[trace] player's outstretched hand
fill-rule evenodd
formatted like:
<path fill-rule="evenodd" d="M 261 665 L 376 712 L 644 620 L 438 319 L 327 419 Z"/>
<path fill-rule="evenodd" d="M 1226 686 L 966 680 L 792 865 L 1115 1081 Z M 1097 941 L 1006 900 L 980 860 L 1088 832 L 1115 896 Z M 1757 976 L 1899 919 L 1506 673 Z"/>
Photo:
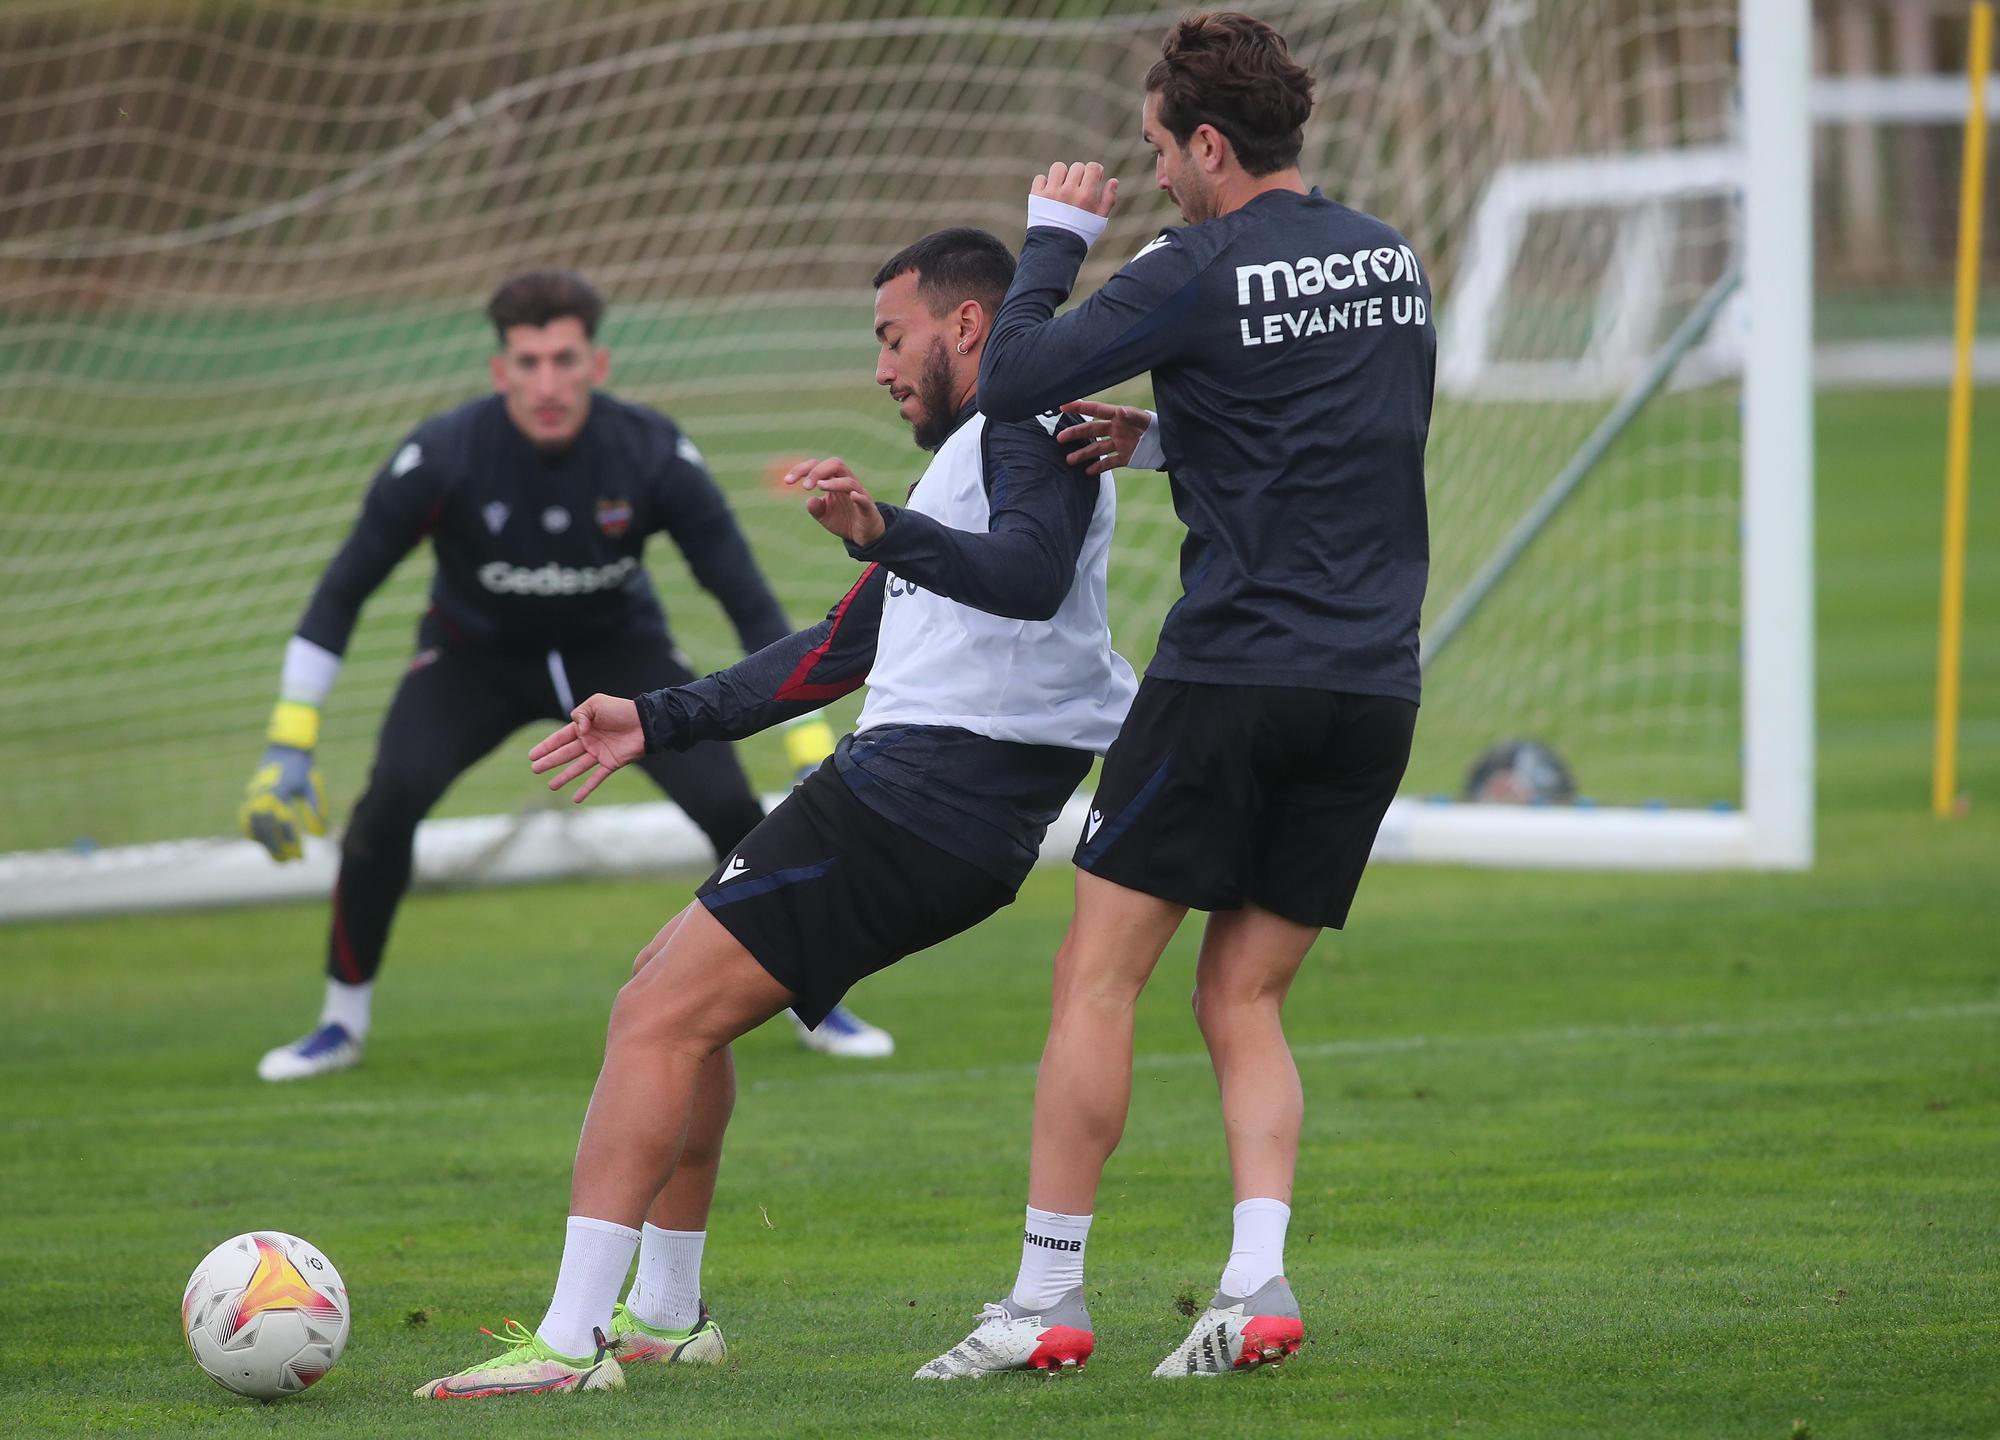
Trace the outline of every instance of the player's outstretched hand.
<path fill-rule="evenodd" d="M 559 766 L 566 767 L 548 781 L 548 789 L 555 791 L 590 771 L 571 799 L 579 804 L 615 771 L 644 755 L 644 736 L 635 702 L 631 700 L 596 693 L 572 710 L 572 720 L 536 745 L 530 752 L 531 769 L 541 775 Z"/>
<path fill-rule="evenodd" d="M 1099 163 L 1056 162 L 1031 183 L 1031 196 L 1044 197 L 1085 210 L 1102 217 L 1108 217 L 1115 205 L 1118 180 L 1105 178 L 1103 166 Z"/>
<path fill-rule="evenodd" d="M 887 525 L 874 501 L 843 459 L 836 457 L 825 459 L 803 459 L 786 472 L 783 483 L 812 492 L 807 502 L 808 513 L 829 532 L 861 548 L 873 544 L 883 536 Z"/>
<path fill-rule="evenodd" d="M 303 859 L 303 835 L 323 836 L 327 833 L 325 789 L 311 749 L 275 743 L 268 746 L 247 788 L 239 816 L 243 834 L 263 847 L 274 861 L 281 863 Z"/>
<path fill-rule="evenodd" d="M 1095 476 L 1130 463 L 1135 450 L 1150 425 L 1151 416 L 1144 408 L 1091 401 L 1076 401 L 1062 407 L 1064 411 L 1089 417 L 1082 423 L 1062 429 L 1055 435 L 1058 442 L 1069 448 L 1066 456 L 1067 464 L 1088 466 L 1086 473 Z"/>

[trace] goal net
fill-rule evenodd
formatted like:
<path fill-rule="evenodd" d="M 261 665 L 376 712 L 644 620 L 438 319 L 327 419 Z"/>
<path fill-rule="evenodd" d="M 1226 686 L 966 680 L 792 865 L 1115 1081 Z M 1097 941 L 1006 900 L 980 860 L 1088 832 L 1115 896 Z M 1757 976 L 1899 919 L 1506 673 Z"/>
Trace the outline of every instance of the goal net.
<path fill-rule="evenodd" d="M 293 624 L 372 474 L 416 420 L 480 392 L 491 342 L 479 306 L 499 277 L 533 263 L 573 264 L 608 296 L 613 391 L 673 413 L 707 454 L 792 618 L 810 622 L 843 590 L 853 566 L 768 480 L 783 457 L 840 453 L 891 491 L 923 463 L 871 376 L 869 275 L 885 256 L 930 228 L 971 222 L 1018 241 L 1027 179 L 1050 160 L 1100 157 L 1127 181 L 1117 215 L 1081 281 L 1092 287 L 1176 215 L 1153 189 L 1138 129 L 1138 82 L 1179 7 L 1087 0 L 931 5 L 880 0 L 711 4 L 680 0 L 401 0 L 369 5 L 19 2 L 0 18 L 0 741 L 14 796 L 0 811 L 0 851 L 95 850 L 230 833 Z M 1328 0 L 1250 7 L 1283 28 L 1320 82 L 1303 165 L 1312 181 L 1403 229 L 1433 277 L 1446 349 L 1428 465 L 1434 558 L 1428 619 L 1475 598 L 1430 667 L 1405 823 L 1384 834 L 1392 853 L 1599 863 L 1799 863 L 1738 834 L 1686 853 L 1601 837 L 1552 857 L 1519 837 L 1539 819 L 1742 816 L 1750 806 L 1745 670 L 1748 460 L 1742 368 L 1701 363 L 1704 301 L 1746 273 L 1745 77 L 1737 0 Z M 337 825 L 364 784 L 378 720 L 404 666 L 432 567 L 420 552 L 372 599 L 326 713 L 321 757 Z M 1123 475 L 1112 604 L 1119 647 L 1142 668 L 1176 587 L 1177 527 L 1161 476 Z M 1501 810 L 1456 800 L 1479 754 L 1517 737 L 1546 743 L 1572 771 L 1578 804 L 1505 809 L 1499 839 L 1431 847 L 1427 827 Z M 649 555 L 678 638 L 698 668 L 735 658 L 729 627 L 663 540 Z M 454 788 L 439 814 L 515 816 L 548 803 L 511 742 Z M 753 769 L 768 788 L 785 779 L 775 744 L 751 743 Z M 1809 648 L 1809 612 L 1787 580 L 1776 603 Z M 1479 274 L 1478 346 L 1459 292 Z M 1664 171 L 1634 189 L 1630 166 Z M 635 780 L 618 800 L 656 800 Z"/>

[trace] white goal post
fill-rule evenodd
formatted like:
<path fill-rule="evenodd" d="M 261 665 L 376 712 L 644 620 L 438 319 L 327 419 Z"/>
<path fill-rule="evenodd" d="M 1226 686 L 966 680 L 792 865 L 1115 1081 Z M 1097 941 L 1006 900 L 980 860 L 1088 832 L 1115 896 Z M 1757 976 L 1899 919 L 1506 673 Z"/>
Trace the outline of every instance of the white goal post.
<path fill-rule="evenodd" d="M 1813 412 L 1810 41 L 1806 0 L 1744 1 L 1741 141 L 1736 145 L 1522 163 L 1495 172 L 1475 215 L 1468 262 L 1454 289 L 1440 347 L 1439 389 L 1480 398 L 1616 394 L 1644 366 L 1663 297 L 1656 282 L 1672 212 L 1661 202 L 1703 195 L 1734 196 L 1741 206 L 1743 284 L 1715 322 L 1709 343 L 1682 360 L 1695 375 L 1738 374 L 1743 383 L 1742 534 L 1743 804 L 1738 810 L 1517 808 L 1396 802 L 1378 843 L 1378 858 L 1569 867 L 1667 868 L 1805 868 L 1813 859 L 1815 744 L 1812 601 Z M 1502 293 L 1535 212 L 1582 206 L 1624 212 L 1597 304 L 1590 347 L 1576 360 L 1502 362 L 1490 353 Z"/>
<path fill-rule="evenodd" d="M 1660 282 L 1663 255 L 1672 247 L 1677 202 L 1700 196 L 1734 196 L 1742 189 L 1746 146 L 1732 145 L 1525 161 L 1500 168 L 1487 183 L 1471 224 L 1470 261 L 1453 288 L 1452 325 L 1442 338 L 1438 384 L 1450 393 L 1487 398 L 1540 398 L 1615 393 L 1647 362 L 1649 342 L 1663 331 L 1667 297 Z M 1618 216 L 1613 262 L 1606 267 L 1587 348 L 1576 357 L 1501 360 L 1492 353 L 1515 262 L 1535 217 L 1582 208 L 1602 209 Z M 1959 76 L 1821 77 L 1810 82 L 1810 109 L 1815 125 L 1956 126 L 1963 118 L 1966 86 Z M 1813 375 L 1817 388 L 1937 388 L 1949 381 L 1952 361 L 1950 337 L 1941 333 L 1922 337 L 1820 340 L 1813 348 Z M 1739 294 L 1677 374 L 1689 384 L 1743 374 L 1749 316 Z M 2000 378 L 2000 340 L 1975 342 L 1974 374 L 1987 383 Z M 2000 115 L 2000 80 L 1988 84 L 1988 115 Z"/>

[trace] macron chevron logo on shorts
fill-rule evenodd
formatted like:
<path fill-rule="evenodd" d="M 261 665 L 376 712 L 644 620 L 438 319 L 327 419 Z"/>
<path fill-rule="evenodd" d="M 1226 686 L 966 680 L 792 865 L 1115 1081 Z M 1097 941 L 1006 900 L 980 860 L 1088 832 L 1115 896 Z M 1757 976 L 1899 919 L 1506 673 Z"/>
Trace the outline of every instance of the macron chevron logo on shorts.
<path fill-rule="evenodd" d="M 1084 836 L 1085 843 L 1090 843 L 1101 826 L 1104 818 L 1101 810 L 1093 808 L 1087 818 Z"/>
<path fill-rule="evenodd" d="M 747 860 L 739 856 L 732 855 L 726 865 L 724 872 L 717 882 L 718 885 L 724 884 L 746 873 L 748 869 L 748 864 Z"/>

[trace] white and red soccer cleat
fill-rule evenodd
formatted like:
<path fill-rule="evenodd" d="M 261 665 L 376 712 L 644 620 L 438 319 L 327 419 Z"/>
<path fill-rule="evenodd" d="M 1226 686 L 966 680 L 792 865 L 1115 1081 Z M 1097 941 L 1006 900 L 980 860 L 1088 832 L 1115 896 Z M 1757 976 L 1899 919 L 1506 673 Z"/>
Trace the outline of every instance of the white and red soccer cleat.
<path fill-rule="evenodd" d="M 983 1307 L 979 1325 L 965 1339 L 915 1372 L 915 1379 L 973 1378 L 1021 1370 L 1036 1370 L 1052 1374 L 1083 1370 L 1094 1350 L 1094 1336 L 1080 1286 L 1040 1313 L 1028 1312 L 1010 1299 Z"/>
<path fill-rule="evenodd" d="M 1156 1377 L 1207 1376 L 1246 1372 L 1267 1365 L 1274 1366 L 1298 1352 L 1304 1335 L 1298 1306 L 1283 1276 L 1271 1280 L 1249 1297 L 1231 1297 L 1218 1292 L 1181 1346 L 1167 1356 L 1152 1373 Z"/>

